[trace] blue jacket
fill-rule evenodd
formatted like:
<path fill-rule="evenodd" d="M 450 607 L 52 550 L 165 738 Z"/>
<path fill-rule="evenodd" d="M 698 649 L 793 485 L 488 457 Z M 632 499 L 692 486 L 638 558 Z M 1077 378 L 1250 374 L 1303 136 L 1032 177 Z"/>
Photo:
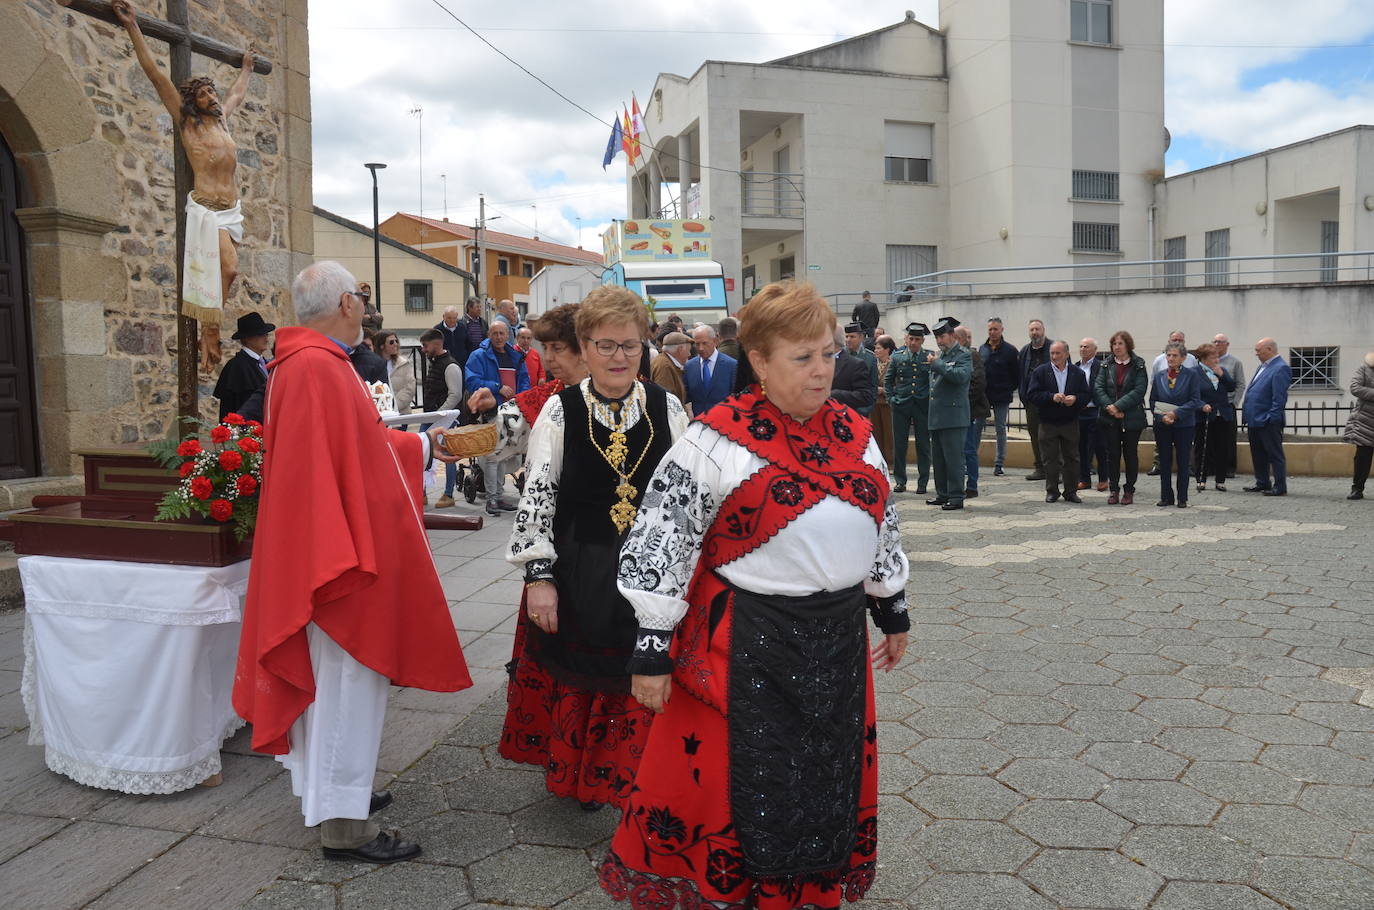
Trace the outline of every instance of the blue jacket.
<path fill-rule="evenodd" d="M 1277 355 L 1258 370 L 1251 380 L 1243 400 L 1243 414 L 1247 425 L 1252 427 L 1273 424 L 1283 427 L 1285 420 L 1285 409 L 1292 380 L 1290 367 L 1281 356 Z"/>
<path fill-rule="evenodd" d="M 983 363 L 986 377 L 986 393 L 989 403 L 993 405 L 1010 404 L 1020 385 L 1018 348 L 1004 339 L 995 350 L 986 341 L 978 350 Z"/>
<path fill-rule="evenodd" d="M 1023 401 L 1035 404 L 1039 408 L 1040 422 L 1058 425 L 1063 425 L 1077 420 L 1090 399 L 1091 391 L 1087 379 L 1079 368 L 1070 362 L 1066 367 L 1065 394 L 1074 396 L 1076 401 L 1071 405 L 1056 402 L 1052 399 L 1059 392 L 1052 362 L 1038 365 L 1030 374 L 1027 392 L 1023 397 Z"/>
<path fill-rule="evenodd" d="M 1176 405 L 1174 428 L 1194 427 L 1202 405 L 1200 397 L 1200 384 L 1203 380 L 1195 368 L 1181 367 L 1173 389 L 1169 389 L 1167 370 L 1154 375 L 1151 381 L 1149 401 L 1152 408 L 1158 401 Z M 1162 415 L 1155 413 L 1154 424 L 1158 427 L 1162 422 Z"/>
<path fill-rule="evenodd" d="M 737 361 L 724 353 L 717 352 L 716 364 L 708 385 L 703 386 L 702 377 L 702 362 L 699 356 L 691 357 L 684 367 L 683 378 L 687 394 L 694 415 L 701 415 L 730 396 L 734 388 L 737 368 Z"/>
<path fill-rule="evenodd" d="M 479 388 L 488 388 L 500 399 L 501 380 L 497 358 L 489 339 L 482 342 L 480 346 L 469 355 L 465 368 L 465 396 L 469 396 Z M 506 350 L 516 371 L 516 393 L 528 390 L 531 386 L 525 363 L 525 354 L 512 344 L 507 341 Z"/>
<path fill-rule="evenodd" d="M 1212 409 L 1211 414 L 1205 415 L 1206 421 L 1220 420 L 1230 423 L 1235 423 L 1235 409 L 1230 400 L 1236 384 L 1229 372 L 1223 369 L 1222 376 L 1214 387 L 1212 380 L 1215 374 L 1200 362 L 1196 368 L 1200 378 L 1200 397 L 1204 405 L 1211 405 Z"/>

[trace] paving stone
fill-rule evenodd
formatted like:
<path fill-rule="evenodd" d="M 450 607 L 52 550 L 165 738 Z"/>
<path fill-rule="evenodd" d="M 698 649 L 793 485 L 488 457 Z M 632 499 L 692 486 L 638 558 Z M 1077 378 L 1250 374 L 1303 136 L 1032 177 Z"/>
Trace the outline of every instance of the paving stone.
<path fill-rule="evenodd" d="M 911 728 L 899 723 L 879 723 L 877 745 L 879 753 L 897 753 L 907 751 L 922 741 L 922 736 Z"/>
<path fill-rule="evenodd" d="M 470 899 L 466 877 L 462 869 L 428 864 L 422 860 L 416 862 L 398 863 L 339 886 L 341 910 L 454 910 L 468 905 Z"/>
<path fill-rule="evenodd" d="M 550 796 L 543 800 L 513 814 L 511 820 L 517 842 L 524 844 L 586 848 L 610 838 L 620 819 L 620 813 L 607 806 L 591 813 L 572 800 Z"/>
<path fill-rule="evenodd" d="M 1361 732 L 1374 732 L 1374 709 L 1359 705 L 1314 702 L 1300 704 L 1294 712 L 1297 716 L 1335 730 Z"/>
<path fill-rule="evenodd" d="M 1070 759 L 1021 758 L 1014 761 L 996 775 L 1000 781 L 1026 796 L 1034 798 L 1091 799 L 1108 783 L 1108 777 L 1078 761 Z"/>
<path fill-rule="evenodd" d="M 1143 743 L 1106 742 L 1094 745 L 1084 755 L 1085 762 L 1112 777 L 1122 779 L 1148 779 L 1169 780 L 1176 779 L 1187 764 L 1186 760 L 1151 744 Z"/>
<path fill-rule="evenodd" d="M 1130 711 L 1143 701 L 1141 697 L 1106 683 L 1105 685 L 1063 685 L 1053 691 L 1051 697 L 1079 709 L 1086 710 L 1101 710 Z"/>
<path fill-rule="evenodd" d="M 1282 910 L 1281 906 L 1246 886 L 1240 885 L 1197 882 L 1170 882 L 1152 905 L 1152 910 Z"/>
<path fill-rule="evenodd" d="M 69 819 L 86 816 L 114 798 L 114 793 L 80 785 L 45 768 L 43 748 L 27 745 L 27 732 L 17 732 L 0 738 L 0 811 Z"/>
<path fill-rule="evenodd" d="M 909 846 L 889 838 L 884 840 L 880 835 L 876 859 L 877 867 L 875 883 L 865 896 L 865 903 L 872 903 L 879 907 L 886 906 L 883 902 L 900 900 L 914 891 L 933 874 L 934 870 L 924 858 L 919 855 Z"/>
<path fill-rule="evenodd" d="M 1202 703 L 1192 698 L 1177 699 L 1171 698 L 1149 698 L 1134 709 L 1136 713 L 1149 718 L 1167 727 L 1196 727 L 1200 728 L 1221 727 L 1231 716 L 1228 712 Z"/>
<path fill-rule="evenodd" d="M 504 721 L 504 717 L 488 714 L 472 714 L 452 729 L 442 740 L 444 744 L 479 748 L 499 742 Z"/>
<path fill-rule="evenodd" d="M 1123 844 L 1122 854 L 1170 879 L 1243 883 L 1250 880 L 1256 869 L 1260 854 L 1213 829 L 1203 827 L 1147 826 L 1134 830 Z"/>
<path fill-rule="evenodd" d="M 906 795 L 917 806 L 935 818 L 974 819 L 1001 820 L 1023 801 L 1019 795 L 992 778 L 975 776 L 933 775 L 911 789 Z"/>
<path fill-rule="evenodd" d="M 427 861 L 446 865 L 465 866 L 475 861 L 511 847 L 515 841 L 510 821 L 505 816 L 473 812 L 456 811 L 436 816 L 416 824 L 403 833 L 405 838 L 421 844 Z"/>
<path fill-rule="evenodd" d="M 539 906 L 550 906 L 585 889 L 596 881 L 595 873 L 585 854 L 578 850 L 554 847 L 519 844 L 476 863 L 469 869 L 473 895 L 477 900 Z"/>
<path fill-rule="evenodd" d="M 1154 740 L 1155 744 L 1187 758 L 1196 760 L 1243 761 L 1253 760 L 1261 751 L 1263 744 L 1228 730 L 1211 728 L 1175 727 L 1166 730 Z"/>
<path fill-rule="evenodd" d="M 71 823 L 68 819 L 45 818 L 5 813 L 0 813 L 0 864 L 48 838 Z"/>
<path fill-rule="evenodd" d="M 285 772 L 283 766 L 271 757 L 227 754 L 222 756 L 224 783 L 216 788 L 197 787 L 172 794 L 145 796 L 126 795 L 107 802 L 89 816 L 92 820 L 185 832 L 192 832 L 228 807 L 234 806 L 270 779 Z"/>
<path fill-rule="evenodd" d="M 904 755 L 916 764 L 934 774 L 994 774 L 1011 760 L 1012 756 L 1003 749 L 982 740 L 930 738 L 907 750 Z"/>
<path fill-rule="evenodd" d="M 989 698 L 982 710 L 1004 722 L 1057 724 L 1067 718 L 1073 709 L 1064 704 L 1044 696 L 995 695 Z"/>
<path fill-rule="evenodd" d="M 487 767 L 481 752 L 478 748 L 437 745 L 423 755 L 421 759 L 402 773 L 402 779 L 406 781 L 444 784 L 463 778 Z"/>
<path fill-rule="evenodd" d="M 1002 721 L 978 710 L 960 707 L 927 707 L 915 712 L 905 720 L 906 725 L 927 737 L 964 738 L 983 739 L 1002 725 Z"/>
<path fill-rule="evenodd" d="M 1094 802 L 1079 800 L 1062 800 L 1040 799 L 1024 805 L 1010 816 L 1009 822 L 1016 830 L 1047 847 L 1082 848 L 1115 848 L 1131 828 L 1131 823 Z"/>
<path fill-rule="evenodd" d="M 335 887 L 331 885 L 299 881 L 279 880 L 260 892 L 243 905 L 242 910 L 336 910 L 338 897 Z"/>
<path fill-rule="evenodd" d="M 903 754 L 888 754 L 882 756 L 878 764 L 878 793 L 899 795 L 904 793 L 917 782 L 926 776 L 926 771 L 913 763 Z"/>
<path fill-rule="evenodd" d="M 89 905 L 90 910 L 142 910 L 151 906 L 163 910 L 206 910 L 238 907 L 275 878 L 278 870 L 290 857 L 277 847 L 193 836 L 185 839 L 101 896 L 99 900 Z"/>
<path fill-rule="evenodd" d="M 1149 742 L 1162 732 L 1162 725 L 1129 711 L 1085 709 L 1075 712 L 1066 722 L 1066 726 L 1095 741 L 1134 742 Z"/>
<path fill-rule="evenodd" d="M 1207 825 L 1221 808 L 1220 802 L 1176 781 L 1143 781 L 1119 780 L 1110 782 L 1097 797 L 1097 802 L 1121 816 L 1141 825 Z"/>
<path fill-rule="evenodd" d="M 1032 890 L 1020 880 L 1007 875 L 985 874 L 942 874 L 931 878 L 906 900 L 906 905 L 914 910 L 1053 910 L 1054 904 Z"/>
<path fill-rule="evenodd" d="M 1061 683 L 1103 686 L 1109 686 L 1120 678 L 1124 674 L 1099 664 L 1053 662 L 1047 665 L 1039 671 L 1041 675 L 1047 676 Z"/>
<path fill-rule="evenodd" d="M 1283 715 L 1236 715 L 1229 725 L 1229 729 L 1263 742 L 1272 744 L 1309 745 L 1326 745 L 1334 735 L 1330 729 L 1293 716 Z"/>
<path fill-rule="evenodd" d="M 1374 791 L 1367 787 L 1314 785 L 1305 788 L 1298 801 L 1298 807 L 1328 819 L 1346 828 L 1358 831 L 1374 831 Z"/>
<path fill-rule="evenodd" d="M 1182 782 L 1226 803 L 1273 804 L 1289 804 L 1296 800 L 1303 785 L 1286 776 L 1248 762 L 1234 761 L 1195 761 L 1183 775 Z"/>
<path fill-rule="evenodd" d="M 958 820 L 942 820 L 931 823 L 908 842 L 913 850 L 941 872 L 1014 872 L 1037 851 L 1037 846 L 1001 822 Z"/>
<path fill-rule="evenodd" d="M 1119 854 L 1106 851 L 1046 850 L 1033 860 L 1022 876 L 1051 900 L 1070 907 L 1093 907 L 1129 910 L 1146 907 L 1165 881 L 1159 875 L 1130 861 Z"/>
<path fill-rule="evenodd" d="M 234 811 L 220 813 L 200 828 L 197 833 L 207 836 L 301 849 L 317 849 L 319 845 L 319 833 L 305 827 L 299 800 L 292 793 L 288 774 L 278 774 L 243 798 L 234 803 Z"/>
<path fill-rule="evenodd" d="M 1357 834 L 1346 854 L 1347 859 L 1367 869 L 1374 869 L 1374 835 L 1368 834 Z"/>
<path fill-rule="evenodd" d="M 902 796 L 894 795 L 880 795 L 878 799 L 880 826 L 880 839 L 893 838 L 900 842 L 907 842 L 932 821 L 931 817 Z"/>
<path fill-rule="evenodd" d="M 1334 737 L 1331 743 L 1331 747 L 1350 755 L 1367 760 L 1374 759 L 1374 733 L 1341 732 Z"/>
<path fill-rule="evenodd" d="M 1060 726 L 1047 725 L 1007 724 L 989 737 L 990 741 L 1000 746 L 1013 755 L 1020 757 L 1076 757 L 1089 746 L 1091 741 L 1085 736 Z"/>
<path fill-rule="evenodd" d="M 1322 746 L 1298 746 L 1277 745 L 1267 747 L 1259 759 L 1259 763 L 1296 779 L 1315 783 L 1361 785 L 1374 784 L 1374 763 L 1348 755 L 1333 748 Z"/>
<path fill-rule="evenodd" d="M 975 684 L 995 694 L 1021 695 L 1047 695 L 1057 687 L 1057 681 L 1038 673 L 1032 672 L 1004 671 L 990 671 L 972 680 Z"/>
<path fill-rule="evenodd" d="M 1374 907 L 1374 873 L 1342 860 L 1275 856 L 1266 858 L 1254 883 L 1256 888 L 1296 910 L 1346 910 Z"/>
<path fill-rule="evenodd" d="M 1283 855 L 1342 857 L 1351 839 L 1351 833 L 1343 827 L 1292 806 L 1259 806 L 1233 805 L 1224 808 L 1216 823 L 1217 829 L 1238 841 L 1248 844 L 1267 856 Z"/>
<path fill-rule="evenodd" d="M 1244 688 L 1210 688 L 1200 696 L 1202 701 L 1231 712 L 1239 714 L 1284 714 L 1289 713 L 1300 704 L 1296 700 L 1288 698 L 1258 687 Z"/>
<path fill-rule="evenodd" d="M 1265 689 L 1280 695 L 1306 702 L 1324 701 L 1338 703 L 1350 703 L 1359 695 L 1359 691 L 1349 686 L 1322 679 L 1305 679 L 1289 677 L 1281 677 L 1273 679 L 1266 679 L 1262 685 Z"/>
<path fill-rule="evenodd" d="M 1196 683 L 1176 676 L 1144 674 L 1134 674 L 1122 678 L 1115 683 L 1117 687 L 1144 697 L 1175 698 L 1195 698 L 1202 693 L 1203 687 Z"/>
<path fill-rule="evenodd" d="M 81 908 L 113 884 L 162 854 L 184 835 L 177 833 L 82 821 L 77 821 L 44 842 L 41 849 L 25 851 L 0 867 L 5 883 L 4 902 L 8 907 L 59 910 Z"/>

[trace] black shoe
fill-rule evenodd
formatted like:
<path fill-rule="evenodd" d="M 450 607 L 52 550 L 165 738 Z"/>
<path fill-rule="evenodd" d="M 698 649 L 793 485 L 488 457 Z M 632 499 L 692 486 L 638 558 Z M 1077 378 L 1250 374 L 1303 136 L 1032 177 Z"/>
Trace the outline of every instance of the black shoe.
<path fill-rule="evenodd" d="M 942 511 L 951 511 L 964 509 L 964 503 L 961 501 L 946 501 L 941 507 Z"/>
<path fill-rule="evenodd" d="M 393 794 L 389 791 L 373 791 L 371 798 L 368 813 L 371 815 L 391 805 L 394 800 Z"/>
<path fill-rule="evenodd" d="M 1063 499 L 1066 503 L 1081 504 L 1082 502 L 1081 498 L 1074 492 L 1069 492 L 1064 494 Z"/>
<path fill-rule="evenodd" d="M 926 495 L 928 491 L 926 484 L 921 484 L 914 490 L 915 494 L 920 495 Z"/>
<path fill-rule="evenodd" d="M 517 510 L 518 506 L 498 501 L 494 502 L 490 501 L 486 505 L 485 510 L 488 515 L 497 516 L 505 512 L 513 512 Z"/>
<path fill-rule="evenodd" d="M 1272 488 L 1268 485 L 1255 484 L 1241 488 L 1246 492 L 1266 492 Z"/>
<path fill-rule="evenodd" d="M 1286 496 L 1286 490 L 1267 489 L 1262 491 L 1262 495 L 1267 496 Z"/>
<path fill-rule="evenodd" d="M 1362 489 L 1353 487 L 1350 493 L 1346 498 L 1349 500 L 1361 500 L 1364 498 Z"/>
<path fill-rule="evenodd" d="M 329 859 L 369 862 L 377 864 L 388 864 L 413 859 L 421 854 L 421 845 L 401 840 L 395 832 L 383 832 L 367 843 L 355 848 L 322 848 L 323 855 Z"/>
<path fill-rule="evenodd" d="M 1056 492 L 1051 492 L 1046 494 L 1045 498 L 1045 502 L 1050 503 L 1054 503 L 1058 501 L 1060 497 L 1060 494 Z"/>
<path fill-rule="evenodd" d="M 969 488 L 964 491 L 965 498 L 975 498 L 979 495 L 979 491 L 975 489 Z"/>
<path fill-rule="evenodd" d="M 1226 486 L 1222 483 L 1216 483 L 1214 486 L 1214 490 L 1220 492 L 1226 492 L 1227 490 Z"/>
<path fill-rule="evenodd" d="M 1188 503 L 1185 501 L 1180 501 L 1176 504 L 1179 509 L 1188 508 Z"/>
<path fill-rule="evenodd" d="M 1026 481 L 1042 481 L 1046 478 L 1042 471 L 1036 471 L 1031 474 L 1026 476 Z"/>
<path fill-rule="evenodd" d="M 603 808 L 604 804 L 593 800 L 588 800 L 586 801 L 580 801 L 580 806 L 583 811 L 588 812 L 595 812 Z"/>
<path fill-rule="evenodd" d="M 946 497 L 937 497 L 926 499 L 926 504 L 932 506 L 943 506 L 949 501 Z"/>
<path fill-rule="evenodd" d="M 1238 475 L 1233 471 L 1229 471 L 1226 475 L 1226 479 L 1233 479 Z"/>
<path fill-rule="evenodd" d="M 1004 476 L 1005 474 L 1004 468 L 1000 465 L 995 467 L 993 472 L 995 476 Z"/>
<path fill-rule="evenodd" d="M 903 481 L 895 484 L 892 488 L 892 493 L 906 493 L 906 485 Z"/>
<path fill-rule="evenodd" d="M 1167 507 L 1174 506 L 1175 502 L 1172 500 L 1162 499 L 1157 502 L 1157 507 Z"/>
<path fill-rule="evenodd" d="M 1157 467 L 1153 467 L 1147 472 L 1147 476 L 1159 476 L 1161 470 Z"/>

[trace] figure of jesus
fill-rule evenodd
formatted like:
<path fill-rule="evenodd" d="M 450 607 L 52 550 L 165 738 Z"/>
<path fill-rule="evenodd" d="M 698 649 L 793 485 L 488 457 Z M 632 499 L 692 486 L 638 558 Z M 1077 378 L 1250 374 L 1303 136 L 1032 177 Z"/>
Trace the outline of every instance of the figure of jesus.
<path fill-rule="evenodd" d="M 113 0 L 112 10 L 129 35 L 140 66 L 150 80 L 177 128 L 195 180 L 187 201 L 186 254 L 181 266 L 183 290 L 182 313 L 201 322 L 200 347 L 203 369 L 220 363 L 220 323 L 231 285 L 237 276 L 237 246 L 243 239 L 243 218 L 235 180 L 236 146 L 227 126 L 227 118 L 243 103 L 254 60 L 252 47 L 244 54 L 240 72 L 222 103 L 211 78 L 200 76 L 189 79 L 178 88 L 158 66 L 140 30 L 133 5 L 129 0 Z"/>

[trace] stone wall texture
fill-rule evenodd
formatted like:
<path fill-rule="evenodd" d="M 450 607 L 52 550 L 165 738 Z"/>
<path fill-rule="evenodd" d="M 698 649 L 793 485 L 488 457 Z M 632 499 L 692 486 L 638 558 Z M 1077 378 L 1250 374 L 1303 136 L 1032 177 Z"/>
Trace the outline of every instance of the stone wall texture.
<path fill-rule="evenodd" d="M 0 17 L 0 130 L 20 164 L 25 227 L 44 473 L 59 474 L 75 469 L 74 448 L 155 440 L 172 432 L 176 414 L 176 289 L 173 122 L 140 68 L 124 29 L 65 9 L 52 0 L 10 0 Z M 307 0 L 190 0 L 192 30 L 236 46 L 251 44 L 274 65 L 272 74 L 252 76 L 245 102 L 228 123 L 239 150 L 237 177 L 245 220 L 238 281 L 226 306 L 223 331 L 225 360 L 237 349 L 229 339 L 236 318 L 251 308 L 278 325 L 291 323 L 289 285 L 292 274 L 309 260 L 313 248 L 307 11 Z M 238 68 L 196 55 L 192 74 L 212 76 L 223 96 L 237 76 Z M 213 414 L 215 370 L 199 374 L 203 413 Z M 142 0 L 139 12 L 165 18 L 163 0 Z M 154 53 L 166 68 L 167 46 L 149 38 Z"/>

